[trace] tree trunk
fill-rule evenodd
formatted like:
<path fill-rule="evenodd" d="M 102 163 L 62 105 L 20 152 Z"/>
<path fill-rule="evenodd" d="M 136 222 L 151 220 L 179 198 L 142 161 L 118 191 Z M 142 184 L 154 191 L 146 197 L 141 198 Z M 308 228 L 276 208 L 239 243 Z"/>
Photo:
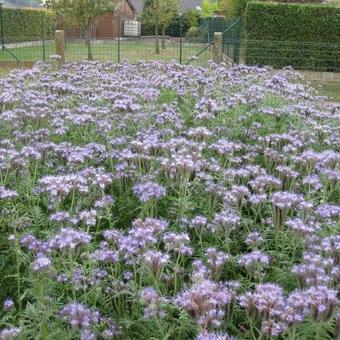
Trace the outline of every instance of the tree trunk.
<path fill-rule="evenodd" d="M 166 49 L 165 34 L 165 26 L 163 26 L 162 29 L 162 49 Z"/>
<path fill-rule="evenodd" d="M 93 57 L 91 45 L 91 33 L 92 25 L 89 26 L 91 27 L 86 28 L 85 33 L 85 43 L 87 47 L 88 56 L 88 60 L 93 60 Z"/>
<path fill-rule="evenodd" d="M 155 30 L 156 42 L 156 54 L 160 54 L 159 38 L 159 27 L 158 22 L 155 26 Z"/>

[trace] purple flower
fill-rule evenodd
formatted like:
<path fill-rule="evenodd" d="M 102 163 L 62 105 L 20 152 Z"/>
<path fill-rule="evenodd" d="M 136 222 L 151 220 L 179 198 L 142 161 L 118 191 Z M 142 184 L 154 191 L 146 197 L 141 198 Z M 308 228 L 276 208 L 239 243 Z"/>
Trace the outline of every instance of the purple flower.
<path fill-rule="evenodd" d="M 249 201 L 252 204 L 258 206 L 265 202 L 267 199 L 267 195 L 265 194 L 254 194 L 250 196 Z"/>
<path fill-rule="evenodd" d="M 258 250 L 255 250 L 250 253 L 240 256 L 240 257 L 238 261 L 239 265 L 245 267 L 251 277 L 259 278 L 262 276 L 262 272 L 263 268 L 267 267 L 269 264 L 270 259 L 269 256 L 262 252 Z"/>
<path fill-rule="evenodd" d="M 167 315 L 164 308 L 167 301 L 164 297 L 160 296 L 154 288 L 144 288 L 140 293 L 140 300 L 143 305 L 145 305 L 144 312 L 144 318 L 148 319 L 154 317 L 159 318 L 163 318 Z"/>
<path fill-rule="evenodd" d="M 212 278 L 216 281 L 220 276 L 223 265 L 230 259 L 230 255 L 221 252 L 214 248 L 208 248 L 206 251 L 207 263 L 207 267 L 210 269 Z"/>
<path fill-rule="evenodd" d="M 287 325 L 283 322 L 273 321 L 275 320 L 269 319 L 271 320 L 266 320 L 262 321 L 261 327 L 261 331 L 266 335 L 271 338 L 274 337 L 278 337 L 279 335 L 287 330 Z"/>
<path fill-rule="evenodd" d="M 97 211 L 93 209 L 91 210 L 84 210 L 79 213 L 79 220 L 83 222 L 86 226 L 95 226 L 96 224 Z"/>
<path fill-rule="evenodd" d="M 10 298 L 6 298 L 3 303 L 3 308 L 5 311 L 9 311 L 15 308 L 15 306 L 14 301 Z"/>
<path fill-rule="evenodd" d="M 0 339 L 3 340 L 11 340 L 15 339 L 20 336 L 21 330 L 19 327 L 13 327 L 9 328 L 5 328 L 0 331 Z"/>
<path fill-rule="evenodd" d="M 100 316 L 99 312 L 86 307 L 79 303 L 73 302 L 64 306 L 60 311 L 60 315 L 69 322 L 72 327 L 77 327 L 81 328 L 86 329 L 92 324 L 98 324 L 100 320 Z"/>
<path fill-rule="evenodd" d="M 331 204 L 325 204 L 318 206 L 318 207 L 316 211 L 319 216 L 324 219 L 334 219 L 340 217 L 340 206 Z"/>
<path fill-rule="evenodd" d="M 236 185 L 232 186 L 231 190 L 226 193 L 224 197 L 224 201 L 229 204 L 234 206 L 238 209 L 242 209 L 241 208 L 245 203 L 247 198 L 251 195 L 249 189 L 245 186 L 241 185 L 237 186 Z"/>
<path fill-rule="evenodd" d="M 146 182 L 148 183 L 139 184 L 134 186 L 133 189 L 134 194 L 139 198 L 142 203 L 145 203 L 152 200 L 158 199 L 165 196 L 166 195 L 166 191 L 164 187 L 156 183 L 150 182 Z"/>
<path fill-rule="evenodd" d="M 218 154 L 223 155 L 228 155 L 232 154 L 236 151 L 242 150 L 242 149 L 244 146 L 242 144 L 229 141 L 224 139 L 220 139 L 218 142 L 211 144 L 210 148 L 213 150 L 215 150 Z"/>
<path fill-rule="evenodd" d="M 232 211 L 223 211 L 220 213 L 216 214 L 211 224 L 211 229 L 214 231 L 221 231 L 226 235 L 227 239 L 231 231 L 235 230 L 238 225 L 239 225 L 241 220 L 239 216 L 239 215 Z"/>
<path fill-rule="evenodd" d="M 307 236 L 308 235 L 312 235 L 316 233 L 320 230 L 320 226 L 318 223 L 311 221 L 306 222 L 308 223 L 304 223 L 304 221 L 299 218 L 295 218 L 293 219 L 287 220 L 285 224 L 287 225 L 290 230 L 292 230 L 295 235 L 301 238 L 303 238 Z"/>
<path fill-rule="evenodd" d="M 192 253 L 192 248 L 188 245 L 190 242 L 190 238 L 188 234 L 186 233 L 179 233 L 179 234 L 172 232 L 164 234 L 163 238 L 164 246 L 167 251 L 173 251 L 182 255 L 191 255 Z"/>
<path fill-rule="evenodd" d="M 62 212 L 58 212 L 51 215 L 49 219 L 52 222 L 67 222 L 71 217 L 69 213 L 64 211 Z"/>
<path fill-rule="evenodd" d="M 327 255 L 332 257 L 334 261 L 334 264 L 340 264 L 340 235 L 332 235 L 334 236 L 327 237 L 323 239 L 321 245 L 322 245 L 322 249 Z"/>
<path fill-rule="evenodd" d="M 199 333 L 195 339 L 198 340 L 236 340 L 236 338 L 231 336 L 226 333 L 216 333 L 205 331 L 203 331 Z"/>
<path fill-rule="evenodd" d="M 88 185 L 87 181 L 83 175 L 77 174 L 68 174 L 70 175 L 49 176 L 45 176 L 39 180 L 40 187 L 39 189 L 41 193 L 45 193 L 45 192 L 50 194 L 52 198 L 64 198 L 73 190 L 81 192 L 79 193 L 84 193 L 88 192 Z"/>
<path fill-rule="evenodd" d="M 18 196 L 17 192 L 13 191 L 14 190 L 9 190 L 2 186 L 0 186 L 0 199 L 14 199 L 18 197 Z"/>
<path fill-rule="evenodd" d="M 319 322 L 320 321 L 327 321 L 331 317 L 335 307 L 339 305 L 339 301 L 337 298 L 337 291 L 329 288 L 325 286 L 319 286 L 317 287 L 313 287 L 309 288 L 306 292 L 306 297 L 310 307 L 311 314 L 314 320 Z"/>
<path fill-rule="evenodd" d="M 261 174 L 253 180 L 249 182 L 250 185 L 257 194 L 264 194 L 266 189 L 272 189 L 281 186 L 281 181 L 278 179 L 274 177 L 269 175 Z"/>
<path fill-rule="evenodd" d="M 262 243 L 264 241 L 260 233 L 256 231 L 247 235 L 246 240 L 245 238 L 245 243 L 249 246 L 255 249 L 257 249 Z"/>
<path fill-rule="evenodd" d="M 144 262 L 146 265 L 151 271 L 155 277 L 159 277 L 164 268 L 170 260 L 170 256 L 159 251 L 149 250 L 144 254 Z"/>
<path fill-rule="evenodd" d="M 75 249 L 75 248 L 80 246 L 89 244 L 91 240 L 91 236 L 85 232 L 70 228 L 61 228 L 60 232 L 53 237 L 49 240 L 49 244 L 51 249 L 60 250 L 71 249 Z"/>
<path fill-rule="evenodd" d="M 257 312 L 261 316 L 262 320 L 267 320 L 272 318 L 281 314 L 282 309 L 285 304 L 283 293 L 283 289 L 279 286 L 275 284 L 271 283 L 266 283 L 264 284 L 260 284 L 256 286 L 255 293 L 248 292 L 244 294 L 239 297 L 239 302 L 241 306 L 245 308 L 248 315 L 253 315 Z"/>
<path fill-rule="evenodd" d="M 285 305 L 281 315 L 280 314 L 280 319 L 284 321 L 288 325 L 304 321 L 307 316 L 309 312 L 309 306 L 308 301 L 306 297 L 305 291 L 297 290 L 289 294 Z"/>
<path fill-rule="evenodd" d="M 211 326 L 220 326 L 222 318 L 224 317 L 224 307 L 232 302 L 233 298 L 231 294 L 224 289 L 223 285 L 215 283 L 209 280 L 203 280 L 176 296 L 174 303 L 180 307 L 186 310 L 191 317 L 194 318 L 201 328 L 205 329 Z"/>
<path fill-rule="evenodd" d="M 161 233 L 166 230 L 168 226 L 168 222 L 164 220 L 153 218 L 147 218 L 145 219 L 137 219 L 132 222 L 133 229 L 148 230 L 154 235 L 157 236 Z"/>
<path fill-rule="evenodd" d="M 98 268 L 94 268 L 96 269 L 93 269 L 90 275 L 88 282 L 90 286 L 96 286 L 100 284 L 104 278 L 108 276 L 108 272 L 106 270 Z"/>
<path fill-rule="evenodd" d="M 303 196 L 301 195 L 289 192 L 275 192 L 272 197 L 272 202 L 274 206 L 280 209 L 292 209 L 297 207 L 303 200 Z"/>
<path fill-rule="evenodd" d="M 198 215 L 198 216 L 195 217 L 191 219 L 191 220 L 189 223 L 189 227 L 194 229 L 197 236 L 201 239 L 203 233 L 207 225 L 208 220 L 207 219 L 206 217 Z"/>
<path fill-rule="evenodd" d="M 106 329 L 104 330 L 100 333 L 101 337 L 105 340 L 109 340 L 113 339 L 120 333 L 119 329 L 116 325 L 114 321 L 110 318 L 105 318 Z"/>
<path fill-rule="evenodd" d="M 117 263 L 119 260 L 119 255 L 117 251 L 115 251 L 108 249 L 104 247 L 95 251 L 89 256 L 93 259 L 99 262 L 108 263 Z"/>
<path fill-rule="evenodd" d="M 102 209 L 106 207 L 112 206 L 114 204 L 114 200 L 111 196 L 107 195 L 104 195 L 102 198 L 94 202 L 94 207 L 97 209 Z"/>
<path fill-rule="evenodd" d="M 48 243 L 49 242 L 44 242 L 40 240 L 38 240 L 35 236 L 30 234 L 27 234 L 23 236 L 20 241 L 21 245 L 27 248 L 28 250 L 33 252 L 37 254 L 38 253 L 48 253 L 50 250 Z"/>
<path fill-rule="evenodd" d="M 307 176 L 303 179 L 302 184 L 306 186 L 311 189 L 311 188 L 316 191 L 322 190 L 323 186 L 320 180 L 320 178 L 316 175 L 310 175 L 308 176 Z"/>
<path fill-rule="evenodd" d="M 297 277 L 299 281 L 301 286 L 306 286 L 304 285 L 310 286 L 325 285 L 330 282 L 330 278 L 328 274 L 329 269 L 333 264 L 333 259 L 326 259 L 319 255 L 314 253 L 304 252 L 303 257 L 304 263 L 297 265 L 293 266 L 292 271 Z"/>
<path fill-rule="evenodd" d="M 303 201 L 303 196 L 301 195 L 290 192 L 275 192 L 272 197 L 273 211 L 273 218 L 275 227 L 276 235 L 280 231 L 286 220 L 288 212 L 292 210 L 297 208 Z"/>
<path fill-rule="evenodd" d="M 44 256 L 40 256 L 32 263 L 31 267 L 34 272 L 42 272 L 47 270 L 50 268 L 51 264 L 52 263 L 50 259 Z"/>
<path fill-rule="evenodd" d="M 97 340 L 97 335 L 89 330 L 88 329 L 84 329 L 83 331 L 82 329 L 80 336 L 80 340 Z"/>

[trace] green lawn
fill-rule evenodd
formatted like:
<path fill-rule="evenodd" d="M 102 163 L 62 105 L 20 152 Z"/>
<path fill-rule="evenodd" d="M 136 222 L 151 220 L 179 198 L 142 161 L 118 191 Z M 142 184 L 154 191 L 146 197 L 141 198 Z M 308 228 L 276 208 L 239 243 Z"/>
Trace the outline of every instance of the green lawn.
<path fill-rule="evenodd" d="M 325 95 L 329 97 L 336 102 L 340 102 L 340 81 L 338 81 L 316 82 L 311 83 L 318 89 L 320 95 Z"/>
<path fill-rule="evenodd" d="M 155 44 L 151 42 L 140 41 L 122 41 L 120 44 L 120 60 L 126 59 L 131 62 L 136 62 L 140 60 L 148 61 L 153 60 L 158 60 L 169 61 L 174 59 L 179 61 L 180 57 L 180 47 L 178 42 L 168 42 L 166 47 L 158 56 L 155 52 Z M 92 43 L 93 58 L 102 61 L 118 61 L 118 41 L 106 41 L 108 42 Z M 29 46 L 27 47 L 12 48 L 11 51 L 20 61 L 35 61 L 43 59 L 43 46 Z M 80 61 L 87 58 L 87 48 L 84 43 L 77 42 L 66 43 L 65 57 L 67 61 Z M 205 47 L 204 43 L 191 43 L 184 42 L 182 52 L 182 60 L 184 64 L 193 56 L 199 52 Z M 45 44 L 45 59 L 48 60 L 50 55 L 55 55 L 55 44 L 50 42 Z M 0 61 L 14 61 L 13 57 L 7 52 L 0 51 Z M 199 61 L 202 64 L 206 63 L 211 57 L 211 52 L 208 50 L 200 56 Z"/>

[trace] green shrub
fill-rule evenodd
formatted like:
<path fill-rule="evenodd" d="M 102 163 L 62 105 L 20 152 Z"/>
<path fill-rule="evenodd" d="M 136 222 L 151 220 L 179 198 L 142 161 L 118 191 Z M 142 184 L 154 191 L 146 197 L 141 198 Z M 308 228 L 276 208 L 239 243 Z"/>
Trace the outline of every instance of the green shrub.
<path fill-rule="evenodd" d="M 38 10 L 14 8 L 3 8 L 4 39 L 5 43 L 19 42 L 41 40 L 44 35 L 46 39 L 54 37 L 54 19 L 52 14 L 44 10 Z"/>
<path fill-rule="evenodd" d="M 185 36 L 186 39 L 191 41 L 202 42 L 206 42 L 208 38 L 208 30 L 207 26 L 200 25 L 199 27 L 191 27 L 187 32 Z"/>
<path fill-rule="evenodd" d="M 251 2 L 247 4 L 246 15 L 246 26 L 247 36 L 245 56 L 245 62 L 248 64 L 261 64 L 270 65 L 279 68 L 290 65 L 297 69 L 309 69 L 321 71 L 340 71 L 340 7 L 329 4 L 309 4 L 287 3 L 257 2 Z"/>
<path fill-rule="evenodd" d="M 252 0 L 224 0 L 222 3 L 222 12 L 229 18 L 234 18 L 244 16 L 244 15 L 246 8 L 247 3 Z"/>

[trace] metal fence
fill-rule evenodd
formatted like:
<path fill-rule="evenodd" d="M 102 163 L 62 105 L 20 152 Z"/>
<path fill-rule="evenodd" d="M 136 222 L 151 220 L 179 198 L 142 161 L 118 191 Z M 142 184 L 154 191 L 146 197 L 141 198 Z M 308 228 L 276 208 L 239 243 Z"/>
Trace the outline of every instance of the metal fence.
<path fill-rule="evenodd" d="M 213 33 L 229 25 L 229 20 L 213 19 L 204 21 L 200 27 L 193 33 L 189 34 L 183 34 L 181 22 L 179 22 L 179 26 L 171 29 L 170 33 L 174 32 L 173 36 L 168 34 L 165 37 L 159 36 L 159 52 L 156 52 L 156 36 L 150 36 L 127 37 L 122 30 L 122 22 L 119 18 L 117 21 L 117 36 L 90 40 L 92 58 L 95 60 L 119 62 L 125 60 L 132 62 L 156 60 L 166 61 L 170 61 L 174 60 L 183 64 L 194 63 L 201 65 L 206 65 L 211 58 L 211 48 L 206 48 L 213 36 Z M 39 60 L 49 61 L 50 57 L 56 54 L 55 43 L 54 37 L 44 31 L 43 21 L 42 24 L 41 35 L 31 37 L 19 36 L 5 36 L 3 40 L 12 43 L 5 43 L 0 50 L 0 66 L 14 62 L 17 63 L 33 63 Z M 83 38 L 71 36 L 73 34 L 66 34 L 65 43 L 65 61 L 80 61 L 88 58 L 88 47 Z"/>
<path fill-rule="evenodd" d="M 156 52 L 156 37 L 152 36 L 126 37 L 121 30 L 122 25 L 118 19 L 117 37 L 101 39 L 91 39 L 92 56 L 94 60 L 120 62 L 126 60 L 133 63 L 140 61 L 149 61 L 153 60 L 170 61 L 174 60 L 183 64 L 194 64 L 205 66 L 212 57 L 213 36 L 215 32 L 223 32 L 222 41 L 222 50 L 226 61 L 230 63 L 244 63 L 254 65 L 271 65 L 276 68 L 291 66 L 299 70 L 325 71 L 340 72 L 340 44 L 323 44 L 310 42 L 256 41 L 247 40 L 241 19 L 228 20 L 221 18 L 213 18 L 202 21 L 199 27 L 184 35 L 180 21 L 179 27 L 170 29 L 176 36 L 168 35 L 163 38 L 159 36 L 159 53 Z M 10 36 L 4 37 L 4 41 L 16 41 L 12 43 L 4 44 L 0 50 L 0 68 L 5 65 L 34 63 L 39 60 L 47 61 L 56 53 L 54 36 L 44 30 L 43 21 L 40 36 L 31 37 L 16 37 Z M 66 35 L 65 44 L 65 61 L 80 61 L 88 58 L 88 47 L 83 39 L 75 39 Z"/>
<path fill-rule="evenodd" d="M 160 47 L 160 52 L 156 54 L 155 47 L 155 39 L 151 38 L 143 39 L 104 39 L 91 41 L 91 45 L 92 55 L 94 60 L 119 62 L 125 60 L 132 62 L 156 60 L 169 61 L 175 60 L 184 64 L 191 60 L 202 65 L 206 64 L 211 57 L 210 48 L 206 54 L 201 54 L 199 59 L 195 57 L 206 45 L 206 43 L 193 40 L 180 42 L 179 39 L 166 39 L 165 48 Z M 5 45 L 3 51 L 0 51 L 0 63 L 9 62 L 18 62 L 22 63 L 33 62 L 40 60 L 48 61 L 56 53 L 54 40 L 48 40 L 43 43 L 34 41 L 17 44 Z M 87 47 L 83 41 L 67 39 L 65 42 L 65 57 L 66 61 L 80 61 L 88 58 Z"/>

